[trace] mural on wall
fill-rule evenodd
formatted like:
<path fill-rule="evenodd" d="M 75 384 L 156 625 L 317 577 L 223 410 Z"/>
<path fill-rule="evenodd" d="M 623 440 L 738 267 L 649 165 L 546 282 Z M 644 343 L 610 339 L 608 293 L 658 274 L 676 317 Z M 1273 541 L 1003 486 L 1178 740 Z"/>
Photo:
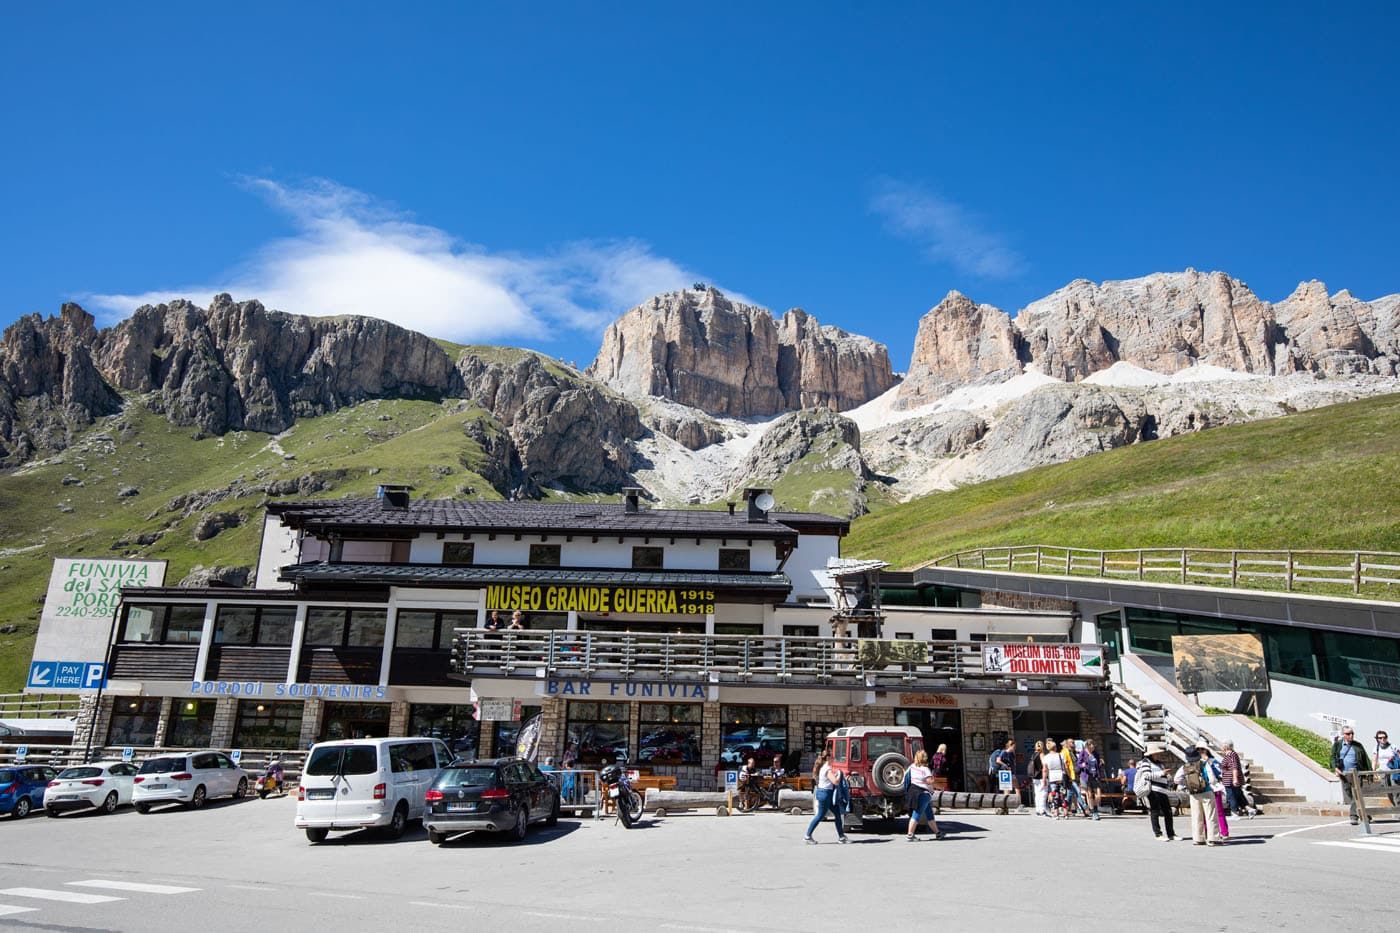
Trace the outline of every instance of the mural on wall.
<path fill-rule="evenodd" d="M 1195 636 L 1172 636 L 1172 648 L 1176 682 L 1179 689 L 1187 693 L 1219 691 L 1238 692 L 1269 691 L 1269 679 L 1261 640 L 1250 633 Z"/>

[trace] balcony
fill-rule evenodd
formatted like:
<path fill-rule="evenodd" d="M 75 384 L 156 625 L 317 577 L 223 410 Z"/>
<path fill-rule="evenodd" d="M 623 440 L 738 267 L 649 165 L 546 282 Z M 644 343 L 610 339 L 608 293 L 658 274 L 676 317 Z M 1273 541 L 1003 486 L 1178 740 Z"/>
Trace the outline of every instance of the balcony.
<path fill-rule="evenodd" d="M 492 632 L 476 629 L 455 629 L 452 666 L 454 677 L 540 677 L 614 680 L 641 679 L 691 680 L 704 684 L 830 687 L 844 689 L 907 689 L 911 687 L 1003 693 L 1020 691 L 1097 692 L 1111 689 L 1101 667 L 1091 674 L 1019 675 L 986 672 L 983 665 L 982 643 L 953 641 L 871 641 L 854 638 L 704 635 L 582 631 L 536 631 Z M 906 652 L 901 657 L 923 657 L 919 660 L 891 660 L 888 652 Z M 1102 656 L 1101 645 L 1075 646 L 1095 650 Z"/>

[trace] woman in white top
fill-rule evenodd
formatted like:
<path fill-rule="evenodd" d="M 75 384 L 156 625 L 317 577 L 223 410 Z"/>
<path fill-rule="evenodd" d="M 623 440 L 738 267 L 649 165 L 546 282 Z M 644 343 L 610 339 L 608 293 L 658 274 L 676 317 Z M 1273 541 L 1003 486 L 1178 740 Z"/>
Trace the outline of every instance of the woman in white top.
<path fill-rule="evenodd" d="M 1052 790 L 1061 789 L 1065 779 L 1064 760 L 1057 750 L 1056 742 L 1047 739 L 1044 753 L 1042 757 L 1043 771 L 1041 782 L 1045 796 L 1047 815 L 1056 816 L 1064 815 L 1063 796 L 1052 797 Z M 1052 800 L 1058 802 L 1058 806 L 1052 806 Z"/>
<path fill-rule="evenodd" d="M 914 764 L 910 766 L 909 773 L 910 788 L 907 802 L 910 808 L 910 815 L 907 832 L 907 841 L 917 841 L 916 830 L 921 819 L 927 823 L 935 839 L 942 839 L 946 835 L 938 826 L 932 814 L 932 792 L 934 788 L 932 771 L 929 767 L 929 759 L 926 750 L 920 749 L 915 756 Z"/>
<path fill-rule="evenodd" d="M 838 838 L 841 843 L 848 842 L 843 828 L 841 815 L 833 805 L 838 785 L 845 780 L 842 772 L 831 767 L 827 754 L 823 752 L 818 756 L 814 770 L 817 782 L 814 794 L 814 816 L 807 828 L 804 838 L 807 843 L 816 844 L 812 834 L 830 810 L 833 814 Z"/>

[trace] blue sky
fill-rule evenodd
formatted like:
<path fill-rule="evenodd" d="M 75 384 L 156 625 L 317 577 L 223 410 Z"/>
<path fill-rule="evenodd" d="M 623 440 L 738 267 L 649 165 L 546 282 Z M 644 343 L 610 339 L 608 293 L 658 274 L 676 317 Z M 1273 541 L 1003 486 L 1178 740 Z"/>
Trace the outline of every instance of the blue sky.
<path fill-rule="evenodd" d="M 1054 5 L 807 4 L 763 4 L 243 4 L 215 11 L 195 5 L 25 4 L 0 12 L 0 162 L 5 220 L 0 226 L 0 324 L 76 299 L 110 323 L 145 298 L 224 289 L 301 313 L 371 312 L 445 338 L 532 346 L 584 365 L 594 356 L 603 324 L 649 293 L 703 279 L 780 312 L 792 306 L 889 344 L 896 369 L 906 367 L 918 318 L 952 288 L 1011 311 L 1077 277 L 1102 280 L 1191 267 L 1230 271 L 1272 301 L 1313 277 L 1368 299 L 1400 290 L 1400 78 L 1393 62 L 1400 15 L 1393 4 L 1124 4 L 1067 15 Z"/>

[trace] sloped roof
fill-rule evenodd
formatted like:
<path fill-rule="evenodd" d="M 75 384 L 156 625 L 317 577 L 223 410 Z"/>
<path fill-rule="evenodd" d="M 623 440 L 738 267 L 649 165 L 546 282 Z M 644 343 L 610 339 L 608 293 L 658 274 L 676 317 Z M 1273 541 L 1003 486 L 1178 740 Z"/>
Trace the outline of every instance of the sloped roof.
<path fill-rule="evenodd" d="M 494 584 L 657 587 L 700 587 L 719 590 L 746 590 L 761 593 L 787 593 L 791 588 L 791 580 L 785 573 L 679 570 L 630 570 L 599 568 L 559 568 L 439 565 L 435 564 L 377 564 L 312 562 L 283 567 L 280 572 L 281 580 L 299 583 L 381 583 L 394 585 L 429 584 L 476 587 Z"/>

